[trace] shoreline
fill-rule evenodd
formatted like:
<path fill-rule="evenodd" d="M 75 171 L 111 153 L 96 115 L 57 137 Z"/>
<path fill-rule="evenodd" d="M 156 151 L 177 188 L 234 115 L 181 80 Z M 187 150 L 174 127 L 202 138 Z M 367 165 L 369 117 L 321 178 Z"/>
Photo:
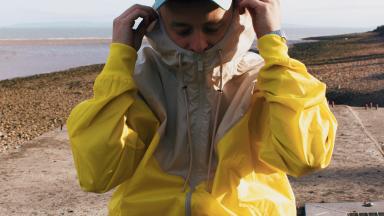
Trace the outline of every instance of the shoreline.
<path fill-rule="evenodd" d="M 25 56 L 20 59 L 15 59 L 14 55 L 21 55 L 17 52 L 25 52 L 18 49 L 24 46 L 30 47 L 35 46 L 43 46 L 36 49 L 42 49 L 44 46 L 46 50 L 50 46 L 75 46 L 75 47 L 84 45 L 107 46 L 112 42 L 112 37 L 91 37 L 87 36 L 85 37 L 68 37 L 62 38 L 58 37 L 46 38 L 0 38 L 0 47 L 7 48 L 3 57 L 0 56 L 1 59 L 13 62 L 13 63 L 18 62 L 23 63 Z M 0 77 L 0 81 L 16 78 L 22 78 L 39 74 L 52 73 L 58 71 L 62 71 L 73 68 L 89 65 L 97 64 L 101 61 L 95 61 L 81 64 L 74 62 L 68 65 L 54 68 L 49 67 L 45 71 L 43 66 L 34 69 L 29 73 L 12 71 L 13 74 L 22 74 L 19 76 L 9 76 L 5 78 Z M 323 36 L 309 37 L 302 35 L 299 38 L 292 29 L 306 29 L 304 28 L 287 28 L 287 32 L 288 38 L 287 42 L 290 49 L 299 44 L 308 43 L 313 43 L 328 37 L 348 35 L 349 34 L 342 34 Z M 10 70 L 13 66 L 4 66 L 0 69 L 6 74 L 10 74 Z M 256 40 L 253 44 L 251 50 L 256 51 Z M 103 55 L 107 55 L 106 51 L 102 50 Z M 25 71 L 25 67 L 20 67 L 21 70 Z M 290 32 L 293 36 L 293 39 L 290 38 Z M 40 73 L 41 69 L 45 72 Z M 332 28 L 323 28 L 327 30 Z M 355 34 L 361 34 L 360 32 Z M 57 47 L 53 48 L 57 50 Z M 145 44 L 145 37 L 144 42 Z"/>
<path fill-rule="evenodd" d="M 52 39 L 14 39 L 10 40 L 6 39 L 0 39 L 0 46 L 43 46 L 61 46 L 66 45 L 70 46 L 93 45 L 103 45 L 108 46 L 111 42 L 111 38 L 72 38 L 68 39 L 68 38 L 63 39 L 57 38 Z M 74 66 L 70 66 L 59 68 L 53 71 L 44 71 L 38 70 L 40 72 L 36 72 L 37 70 L 31 70 L 36 71 L 29 74 L 31 75 L 25 75 L 19 72 L 15 74 L 21 74 L 15 77 L 5 78 L 0 77 L 0 81 L 2 81 L 20 78 L 26 78 L 37 75 L 42 74 L 47 74 L 74 69 L 80 67 L 96 65 L 101 63 L 94 62 L 96 63 L 92 63 L 83 65 L 76 66 L 74 62 Z M 314 41 L 310 41 L 302 39 L 303 40 L 288 40 L 288 44 L 289 48 L 291 48 L 298 44 L 303 43 L 309 43 Z M 252 46 L 256 48 L 256 40 Z M 257 50 L 255 48 L 251 48 L 252 52 Z M 5 72 L 6 75 L 10 73 Z"/>

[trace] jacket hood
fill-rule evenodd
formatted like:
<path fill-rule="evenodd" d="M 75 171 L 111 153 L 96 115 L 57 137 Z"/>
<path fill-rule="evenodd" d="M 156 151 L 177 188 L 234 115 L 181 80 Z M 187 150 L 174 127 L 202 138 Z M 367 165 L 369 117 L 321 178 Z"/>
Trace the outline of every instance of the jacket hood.
<path fill-rule="evenodd" d="M 135 67 L 134 79 L 141 96 L 149 106 L 160 121 L 159 133 L 161 138 L 154 154 L 163 170 L 175 175 L 181 176 L 185 179 L 184 190 L 189 183 L 192 188 L 203 180 L 210 180 L 214 172 L 216 160 L 214 153 L 214 147 L 217 139 L 223 135 L 243 114 L 249 106 L 253 85 L 257 72 L 261 65 L 262 60 L 257 54 L 248 52 L 254 41 L 255 36 L 250 15 L 246 13 L 241 15 L 235 10 L 232 22 L 222 40 L 209 49 L 202 53 L 196 53 L 182 48 L 175 44 L 168 36 L 160 19 L 151 32 L 147 34 L 148 44 L 143 44 L 139 52 Z"/>
<path fill-rule="evenodd" d="M 235 9 L 231 24 L 228 28 L 223 38 L 215 45 L 202 53 L 198 53 L 182 48 L 170 39 L 166 31 L 160 18 L 151 32 L 147 33 L 146 37 L 151 47 L 157 52 L 164 63 L 171 67 L 179 65 L 178 55 L 182 55 L 182 62 L 184 67 L 187 64 L 192 64 L 199 60 L 203 62 L 204 68 L 213 68 L 217 66 L 239 58 L 249 51 L 255 39 L 255 34 L 253 29 L 251 16 L 247 13 L 240 15 L 237 9 Z M 221 62 L 218 56 L 220 50 L 222 54 Z"/>

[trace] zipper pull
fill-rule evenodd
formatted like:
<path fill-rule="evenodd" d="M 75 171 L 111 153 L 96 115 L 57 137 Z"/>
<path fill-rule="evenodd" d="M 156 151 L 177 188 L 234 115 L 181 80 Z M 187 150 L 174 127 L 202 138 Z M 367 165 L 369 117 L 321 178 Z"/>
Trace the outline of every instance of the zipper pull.
<path fill-rule="evenodd" d="M 203 64 L 202 60 L 198 60 L 197 63 L 199 73 L 200 72 L 204 71 L 203 70 Z"/>

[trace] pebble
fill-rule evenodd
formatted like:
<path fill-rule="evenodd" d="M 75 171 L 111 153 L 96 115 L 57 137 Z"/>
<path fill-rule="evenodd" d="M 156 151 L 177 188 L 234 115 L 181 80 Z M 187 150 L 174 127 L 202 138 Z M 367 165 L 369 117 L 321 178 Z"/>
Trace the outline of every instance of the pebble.
<path fill-rule="evenodd" d="M 31 78 L 21 78 L 13 80 L 6 80 L 0 81 L 0 112 L 1 116 L 0 121 L 0 152 L 4 152 L 16 148 L 20 148 L 25 142 L 33 139 L 47 132 L 61 127 L 61 122 L 65 122 L 71 110 L 79 103 L 92 97 L 93 93 L 93 82 L 102 69 L 104 65 L 93 65 L 72 69 L 58 73 L 54 73 L 47 75 L 42 75 Z M 72 85 L 70 89 L 67 83 L 79 83 L 76 85 Z M 74 91 L 82 92 L 82 94 L 73 94 Z M 42 83 L 50 83 L 46 85 L 42 85 Z"/>

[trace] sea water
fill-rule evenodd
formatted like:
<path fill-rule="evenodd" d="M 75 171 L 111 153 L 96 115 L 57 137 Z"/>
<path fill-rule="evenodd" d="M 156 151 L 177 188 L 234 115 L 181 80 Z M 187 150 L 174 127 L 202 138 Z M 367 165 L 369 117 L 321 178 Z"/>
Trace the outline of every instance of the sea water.
<path fill-rule="evenodd" d="M 111 38 L 111 28 L 0 28 L 0 80 L 46 73 L 63 70 L 74 67 L 93 64 L 104 63 L 108 55 Z M 285 28 L 290 44 L 294 43 L 301 42 L 301 39 L 307 37 L 369 31 L 371 29 L 334 28 Z"/>

